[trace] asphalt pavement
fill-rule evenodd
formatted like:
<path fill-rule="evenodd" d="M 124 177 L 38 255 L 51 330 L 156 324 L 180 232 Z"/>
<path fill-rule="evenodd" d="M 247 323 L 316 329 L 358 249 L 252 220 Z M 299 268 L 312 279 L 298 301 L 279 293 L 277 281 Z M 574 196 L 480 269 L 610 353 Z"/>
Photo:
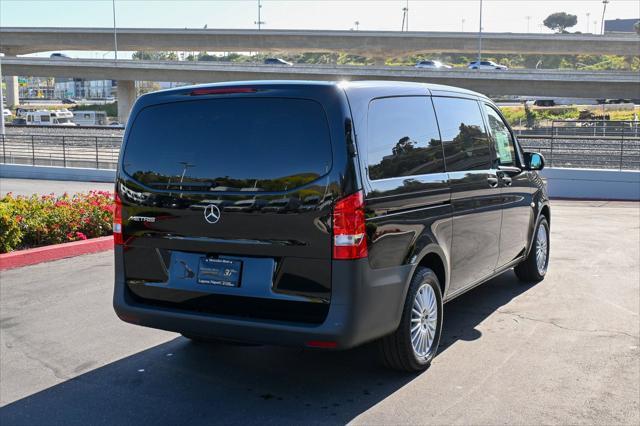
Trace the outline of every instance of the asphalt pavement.
<path fill-rule="evenodd" d="M 113 266 L 111 251 L 2 272 L 0 282 L 0 423 L 4 426 L 20 424 L 89 424 L 148 425 L 171 424 L 307 424 L 311 423 L 398 424 L 640 424 L 640 203 L 555 201 L 552 206 L 550 271 L 544 281 L 536 285 L 522 285 L 510 271 L 447 304 L 440 352 L 427 372 L 417 375 L 389 371 L 379 366 L 370 346 L 337 353 L 263 346 L 253 347 L 194 344 L 175 334 L 121 323 L 111 309 Z"/>
<path fill-rule="evenodd" d="M 0 198 L 10 191 L 14 195 L 23 195 L 28 196 L 34 194 L 48 194 L 53 193 L 57 195 L 61 195 L 65 192 L 70 194 L 82 192 L 87 192 L 90 190 L 100 190 L 113 192 L 115 187 L 115 183 L 95 182 L 63 181 L 53 180 L 26 179 L 0 178 Z"/>

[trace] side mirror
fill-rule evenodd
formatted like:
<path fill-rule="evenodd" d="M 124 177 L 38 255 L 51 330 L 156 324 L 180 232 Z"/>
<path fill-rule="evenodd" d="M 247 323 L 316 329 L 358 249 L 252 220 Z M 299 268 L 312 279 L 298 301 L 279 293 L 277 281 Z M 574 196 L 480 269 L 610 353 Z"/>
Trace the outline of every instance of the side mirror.
<path fill-rule="evenodd" d="M 529 170 L 543 170 L 545 163 L 544 157 L 540 153 L 530 152 L 524 152 L 525 162 L 525 167 Z"/>

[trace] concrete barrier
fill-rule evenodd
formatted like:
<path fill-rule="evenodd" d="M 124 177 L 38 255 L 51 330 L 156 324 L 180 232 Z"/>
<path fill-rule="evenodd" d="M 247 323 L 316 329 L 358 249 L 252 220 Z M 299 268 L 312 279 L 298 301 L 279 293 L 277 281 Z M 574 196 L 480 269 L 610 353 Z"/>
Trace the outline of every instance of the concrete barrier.
<path fill-rule="evenodd" d="M 592 169 L 546 168 L 540 173 L 547 181 L 549 196 L 553 198 L 563 198 L 609 200 L 627 200 L 640 201 L 640 171 L 627 171 Z"/>
<path fill-rule="evenodd" d="M 626 171 L 595 169 L 547 168 L 540 173 L 547 181 L 550 198 L 598 199 L 603 200 L 627 200 L 640 201 L 640 171 Z M 102 182 L 115 182 L 115 170 L 102 170 L 82 168 L 71 168 L 2 164 L 0 168 L 0 178 L 18 178 Z"/>
<path fill-rule="evenodd" d="M 52 180 L 80 181 L 89 182 L 115 182 L 115 170 L 107 170 L 84 168 L 70 168 L 46 166 L 16 165 L 14 164 L 0 164 L 0 177 L 5 178 L 35 179 Z"/>

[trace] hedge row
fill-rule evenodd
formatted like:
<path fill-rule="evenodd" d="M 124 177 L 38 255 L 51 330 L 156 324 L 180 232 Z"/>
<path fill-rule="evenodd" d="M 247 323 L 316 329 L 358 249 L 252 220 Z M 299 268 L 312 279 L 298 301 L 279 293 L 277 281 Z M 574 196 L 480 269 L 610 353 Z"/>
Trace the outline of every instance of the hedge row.
<path fill-rule="evenodd" d="M 65 193 L 61 196 L 47 195 L 26 197 L 22 196 L 14 196 L 10 193 L 0 199 L 0 254 L 16 250 L 93 238 L 112 234 L 112 225 L 114 205 L 112 193 L 105 191 L 91 191 L 71 196 Z"/>

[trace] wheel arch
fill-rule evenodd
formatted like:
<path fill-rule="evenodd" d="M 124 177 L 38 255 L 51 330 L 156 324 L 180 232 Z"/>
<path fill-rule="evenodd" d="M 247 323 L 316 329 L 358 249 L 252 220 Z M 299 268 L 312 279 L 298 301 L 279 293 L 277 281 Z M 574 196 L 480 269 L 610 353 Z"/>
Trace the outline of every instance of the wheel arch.
<path fill-rule="evenodd" d="M 548 204 L 546 204 L 541 208 L 540 215 L 545 217 L 550 228 L 551 223 L 551 219 L 550 208 Z"/>
<path fill-rule="evenodd" d="M 440 247 L 434 244 L 433 245 L 427 246 L 421 253 L 416 263 L 416 267 L 427 267 L 434 271 L 440 283 L 441 293 L 444 301 L 446 291 L 448 287 L 450 274 L 446 255 Z"/>

